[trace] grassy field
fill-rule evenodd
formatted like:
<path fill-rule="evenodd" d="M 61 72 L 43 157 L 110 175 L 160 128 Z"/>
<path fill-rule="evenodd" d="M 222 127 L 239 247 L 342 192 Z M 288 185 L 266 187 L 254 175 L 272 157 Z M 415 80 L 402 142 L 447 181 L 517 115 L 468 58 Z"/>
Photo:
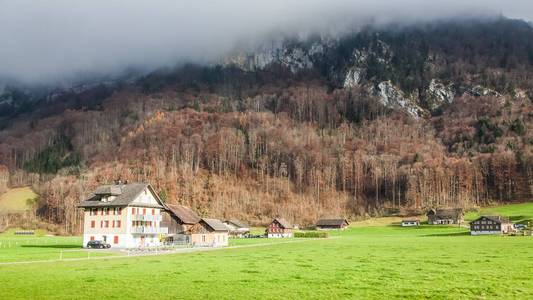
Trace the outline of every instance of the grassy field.
<path fill-rule="evenodd" d="M 141 298 L 182 299 L 326 299 L 341 298 L 364 299 L 411 298 L 454 299 L 533 299 L 533 237 L 489 236 L 470 236 L 466 229 L 453 226 L 424 226 L 413 228 L 385 225 L 383 220 L 376 220 L 377 226 L 356 226 L 345 231 L 333 233 L 331 238 L 314 240 L 298 239 L 273 240 L 265 239 L 232 240 L 233 248 L 204 252 L 156 256 L 11 265 L 0 265 L 1 298 L 5 299 L 24 298 L 70 299 L 74 298 L 107 299 Z M 515 212 L 525 216 L 521 207 Z"/>
<path fill-rule="evenodd" d="M 18 212 L 25 211 L 28 207 L 28 201 L 32 201 L 34 199 L 38 196 L 30 187 L 23 187 L 17 188 L 10 189 L 6 192 L 0 195 L 0 212 Z"/>
<path fill-rule="evenodd" d="M 82 241 L 82 237 L 68 237 L 48 236 L 42 231 L 37 231 L 34 236 L 18 235 L 14 235 L 15 230 L 10 230 L 0 235 L 0 263 L 30 261 L 55 260 L 60 258 L 65 259 L 82 258 L 104 256 L 113 255 L 119 255 L 117 253 L 106 251 L 92 252 L 89 254 L 81 248 Z"/>

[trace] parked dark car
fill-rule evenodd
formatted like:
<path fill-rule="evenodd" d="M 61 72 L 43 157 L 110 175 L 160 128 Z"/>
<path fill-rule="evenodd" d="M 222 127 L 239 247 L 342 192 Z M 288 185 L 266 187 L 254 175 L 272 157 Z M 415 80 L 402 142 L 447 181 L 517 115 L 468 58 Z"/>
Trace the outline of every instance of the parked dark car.
<path fill-rule="evenodd" d="M 518 230 L 524 230 L 528 227 L 524 224 L 514 224 L 514 228 Z"/>
<path fill-rule="evenodd" d="M 94 240 L 93 241 L 89 241 L 87 244 L 87 248 L 102 249 L 110 248 L 112 246 L 102 241 Z"/>

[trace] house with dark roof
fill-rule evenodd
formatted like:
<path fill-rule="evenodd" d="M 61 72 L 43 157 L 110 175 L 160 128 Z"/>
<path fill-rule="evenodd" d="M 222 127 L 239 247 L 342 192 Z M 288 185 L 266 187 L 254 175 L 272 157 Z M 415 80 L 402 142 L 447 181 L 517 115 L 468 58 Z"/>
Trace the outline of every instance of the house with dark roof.
<path fill-rule="evenodd" d="M 230 236 L 237 237 L 242 237 L 250 232 L 250 228 L 249 225 L 239 220 L 235 219 L 224 220 L 224 224 L 228 227 L 230 231 L 229 232 Z"/>
<path fill-rule="evenodd" d="M 327 218 L 325 219 L 319 219 L 316 224 L 316 229 L 319 230 L 331 230 L 338 229 L 342 230 L 349 226 L 349 222 L 344 218 Z"/>
<path fill-rule="evenodd" d="M 477 219 L 470 222 L 470 229 L 471 235 L 477 235 L 500 234 L 506 234 L 514 231 L 513 223 L 506 217 L 500 216 L 482 216 Z"/>
<path fill-rule="evenodd" d="M 227 227 L 218 219 L 202 218 L 197 224 L 193 225 L 190 230 L 191 242 L 193 246 L 200 247 L 219 247 L 228 245 L 229 233 L 229 228 Z"/>
<path fill-rule="evenodd" d="M 462 208 L 452 208 L 450 209 L 430 209 L 426 215 L 428 219 L 428 224 L 433 225 L 456 224 L 461 224 L 464 220 L 464 213 Z"/>
<path fill-rule="evenodd" d="M 84 221 L 83 246 L 92 240 L 101 240 L 116 248 L 130 248 L 154 246 L 159 246 L 161 236 L 168 234 L 168 228 L 161 226 L 162 214 L 165 210 L 165 206 L 153 188 L 148 183 L 134 183 L 126 184 L 119 183 L 111 185 L 104 185 L 97 187 L 93 193 L 77 206 L 84 210 Z"/>
<path fill-rule="evenodd" d="M 272 220 L 272 221 L 268 226 L 265 232 L 268 238 L 280 238 L 293 237 L 293 225 L 289 222 L 286 220 L 282 218 L 276 218 Z"/>

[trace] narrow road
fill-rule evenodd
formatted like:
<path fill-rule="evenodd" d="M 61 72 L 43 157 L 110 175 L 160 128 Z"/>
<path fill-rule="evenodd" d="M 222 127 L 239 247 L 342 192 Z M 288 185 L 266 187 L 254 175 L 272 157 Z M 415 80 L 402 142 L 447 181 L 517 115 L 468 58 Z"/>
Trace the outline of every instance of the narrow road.
<path fill-rule="evenodd" d="M 104 259 L 119 259 L 136 257 L 153 256 L 163 255 L 180 254 L 197 252 L 201 252 L 223 250 L 233 249 L 248 248 L 277 245 L 293 243 L 310 242 L 308 241 L 326 240 L 322 238 L 309 238 L 307 239 L 294 239 L 289 241 L 269 243 L 264 243 L 245 245 L 230 246 L 226 247 L 184 248 L 169 250 L 153 251 L 133 254 L 129 251 L 125 254 L 121 255 L 92 257 L 84 258 L 70 258 L 62 259 L 40 260 L 27 261 L 5 262 L 0 262 L 0 266 L 5 265 L 18 265 L 23 264 L 44 263 L 59 262 L 82 261 Z M 338 238 L 336 237 L 331 237 L 327 239 Z"/>

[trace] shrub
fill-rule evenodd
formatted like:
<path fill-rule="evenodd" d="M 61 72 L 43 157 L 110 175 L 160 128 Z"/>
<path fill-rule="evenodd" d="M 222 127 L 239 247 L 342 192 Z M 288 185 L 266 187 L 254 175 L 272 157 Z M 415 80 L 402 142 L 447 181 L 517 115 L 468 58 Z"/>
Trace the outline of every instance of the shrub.
<path fill-rule="evenodd" d="M 320 231 L 308 231 L 304 232 L 295 232 L 294 235 L 295 238 L 328 238 L 329 236 L 328 232 Z"/>

